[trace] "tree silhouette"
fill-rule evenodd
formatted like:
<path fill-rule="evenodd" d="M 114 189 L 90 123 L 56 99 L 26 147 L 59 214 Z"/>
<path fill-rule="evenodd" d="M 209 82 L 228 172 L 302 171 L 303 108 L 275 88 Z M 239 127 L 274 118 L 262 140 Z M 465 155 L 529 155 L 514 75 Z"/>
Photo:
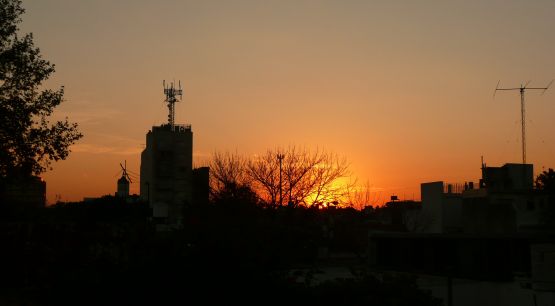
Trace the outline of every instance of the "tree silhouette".
<path fill-rule="evenodd" d="M 348 195 L 349 188 L 345 185 L 336 184 L 339 178 L 350 177 L 349 164 L 345 158 L 342 158 L 335 154 L 327 152 L 320 152 L 320 162 L 312 168 L 311 174 L 308 181 L 312 191 L 309 195 L 313 202 L 318 203 L 334 203 Z M 347 184 L 354 184 L 356 181 L 350 180 Z"/>
<path fill-rule="evenodd" d="M 540 174 L 538 176 L 536 179 L 536 187 L 541 190 L 552 192 L 555 192 L 555 172 L 552 168 L 548 168 L 550 169 L 544 171 Z"/>
<path fill-rule="evenodd" d="M 275 207 L 280 203 L 285 204 L 302 205 L 309 206 L 316 203 L 330 203 L 338 201 L 345 197 L 348 190 L 345 186 L 335 185 L 339 179 L 350 175 L 346 159 L 339 157 L 335 154 L 321 150 L 298 149 L 293 146 L 284 149 L 268 149 L 265 154 L 248 159 L 241 156 L 236 153 L 215 153 L 210 164 L 211 170 L 211 186 L 214 192 L 219 192 L 227 186 L 248 186 L 254 190 L 265 203 Z M 279 201 L 280 193 L 283 197 L 283 201 Z M 280 162 L 278 155 L 284 157 Z M 280 170 L 282 179 L 280 183 Z"/>
<path fill-rule="evenodd" d="M 298 149 L 294 147 L 289 147 L 284 151 L 283 170 L 286 183 L 285 188 L 289 203 L 296 205 L 301 204 L 309 206 L 318 203 L 329 203 L 337 201 L 343 198 L 346 194 L 347 189 L 343 186 L 334 184 L 341 178 L 349 176 L 349 165 L 346 159 L 339 156 L 333 153 L 322 150 L 318 150 Z"/>
<path fill-rule="evenodd" d="M 536 177 L 536 188 L 547 195 L 546 201 L 546 205 L 541 215 L 541 219 L 543 223 L 551 227 L 555 227 L 555 171 L 550 168 L 547 170 L 545 170 Z"/>
<path fill-rule="evenodd" d="M 236 153 L 224 152 L 226 153 L 216 152 L 215 151 L 209 164 L 210 170 L 210 189 L 212 198 L 219 193 L 227 193 L 230 189 L 234 189 L 250 185 L 249 177 L 246 174 L 246 166 L 247 162 L 245 158 Z"/>
<path fill-rule="evenodd" d="M 68 122 L 67 118 L 63 121 L 50 122 L 48 118 L 63 100 L 64 89 L 53 90 L 41 88 L 42 83 L 47 80 L 54 71 L 54 65 L 43 59 L 38 48 L 34 46 L 32 34 L 26 34 L 21 38 L 17 35 L 18 25 L 21 21 L 20 15 L 24 13 L 20 0 L 0 0 L 0 140 L 0 178 L 27 177 L 40 174 L 50 167 L 51 162 L 65 159 L 70 152 L 69 146 L 83 136 L 77 129 L 77 124 Z"/>
<path fill-rule="evenodd" d="M 279 161 L 276 163 L 277 156 L 273 150 L 269 150 L 264 154 L 248 161 L 247 168 L 248 175 L 252 178 L 253 183 L 259 191 L 259 193 L 264 194 L 265 201 L 269 204 L 273 206 L 279 203 L 280 191 L 280 168 Z"/>

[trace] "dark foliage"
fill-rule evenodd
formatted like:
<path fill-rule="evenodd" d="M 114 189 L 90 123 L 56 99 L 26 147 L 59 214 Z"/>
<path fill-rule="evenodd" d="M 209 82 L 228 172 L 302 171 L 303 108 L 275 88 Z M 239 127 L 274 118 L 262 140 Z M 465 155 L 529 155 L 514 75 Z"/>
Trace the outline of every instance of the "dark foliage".
<path fill-rule="evenodd" d="M 331 209 L 327 210 L 285 207 L 277 209 L 260 207 L 248 194 L 239 206 L 235 197 L 224 197 L 209 205 L 190 205 L 185 208 L 186 219 L 182 231 L 156 232 L 150 222 L 148 205 L 142 203 L 128 204 L 115 197 L 107 197 L 92 202 L 61 204 L 48 208 L 39 209 L 29 215 L 4 216 L 0 223 L 0 242 L 4 251 L 0 253 L 0 261 L 3 273 L 0 285 L 0 304 L 55 305 L 134 305 L 139 304 L 162 305 L 168 304 L 199 305 L 242 305 L 254 303 L 261 305 L 437 305 L 437 301 L 415 287 L 413 280 L 401 278 L 379 280 L 364 271 L 364 259 L 353 264 L 359 272 L 355 278 L 315 284 L 292 281 L 289 271 L 296 267 L 316 267 L 321 263 L 317 255 L 318 247 L 326 246 L 339 251 L 361 252 L 365 247 L 359 240 L 346 237 L 353 236 L 365 237 L 365 233 L 356 230 L 360 214 L 354 210 Z M 322 225 L 333 231 L 335 235 L 323 235 Z"/>
<path fill-rule="evenodd" d="M 540 190 L 546 191 L 551 193 L 555 193 L 555 172 L 553 169 L 549 168 L 549 169 L 544 171 L 537 176 L 535 183 L 536 181 L 536 188 Z"/>
<path fill-rule="evenodd" d="M 246 206 L 256 206 L 261 204 L 257 195 L 248 185 L 229 182 L 224 185 L 223 187 L 216 191 L 213 191 L 212 197 L 212 201 L 218 205 L 226 205 L 234 209 L 239 209 Z"/>
<path fill-rule="evenodd" d="M 51 162 L 65 159 L 69 153 L 69 146 L 83 136 L 78 132 L 76 123 L 71 123 L 67 120 L 50 123 L 48 118 L 62 101 L 64 92 L 63 87 L 58 90 L 42 89 L 43 82 L 47 80 L 54 71 L 54 65 L 43 59 L 38 48 L 34 46 L 32 34 L 27 34 L 22 37 L 17 36 L 18 26 L 21 21 L 20 15 L 24 12 L 20 0 L 0 0 L 0 140 L 0 178 L 23 177 L 40 174 L 50 166 Z"/>
<path fill-rule="evenodd" d="M 535 183 L 536 183 L 536 187 L 540 192 L 545 193 L 546 198 L 544 199 L 545 203 L 544 211 L 542 213 L 541 217 L 543 224 L 551 228 L 555 228 L 555 171 L 550 168 L 547 170 L 545 170 L 537 176 Z"/>

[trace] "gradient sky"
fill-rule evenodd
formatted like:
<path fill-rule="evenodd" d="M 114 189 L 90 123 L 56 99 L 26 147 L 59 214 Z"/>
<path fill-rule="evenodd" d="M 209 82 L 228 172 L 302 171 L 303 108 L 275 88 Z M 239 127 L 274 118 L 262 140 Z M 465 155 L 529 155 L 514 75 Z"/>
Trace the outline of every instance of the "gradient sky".
<path fill-rule="evenodd" d="M 368 181 L 380 202 L 394 193 L 403 199 L 420 198 L 420 182 L 440 180 L 451 182 L 477 181 L 480 175 L 480 155 L 492 166 L 521 161 L 520 126 L 520 101 L 518 92 L 499 92 L 493 100 L 492 94 L 499 79 L 503 86 L 515 87 L 530 80 L 532 86 L 546 86 L 555 76 L 555 1 L 185 1 L 23 0 L 26 10 L 20 32 L 32 32 L 44 57 L 56 65 L 56 72 L 45 86 L 50 87 L 66 86 L 66 102 L 57 109 L 56 115 L 78 122 L 84 135 L 67 160 L 54 164 L 54 169 L 44 174 L 50 203 L 58 195 L 66 201 L 115 193 L 119 162 L 127 160 L 128 168 L 138 173 L 146 133 L 151 127 L 167 121 L 167 109 L 163 101 L 162 80 L 181 80 L 184 88 L 184 100 L 176 105 L 178 123 L 191 123 L 193 127 L 195 164 L 202 166 L 213 151 L 235 151 L 247 155 L 262 153 L 268 148 L 291 145 L 324 148 L 345 156 L 352 164 L 352 170 L 362 184 Z M 530 92 L 527 97 L 527 160 L 534 164 L 536 174 L 544 168 L 555 167 L 555 136 L 552 123 L 555 116 L 555 87 L 543 94 Z M 138 184 L 133 183 L 130 191 L 138 193 Z"/>

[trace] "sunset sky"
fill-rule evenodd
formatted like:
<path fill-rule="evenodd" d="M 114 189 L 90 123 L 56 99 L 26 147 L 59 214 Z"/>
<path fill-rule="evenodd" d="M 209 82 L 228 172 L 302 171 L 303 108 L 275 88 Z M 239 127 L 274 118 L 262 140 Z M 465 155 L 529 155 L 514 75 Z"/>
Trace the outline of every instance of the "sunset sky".
<path fill-rule="evenodd" d="M 167 110 L 161 80 L 181 80 L 184 88 L 183 101 L 176 106 L 176 122 L 192 124 L 194 136 L 194 157 L 196 165 L 203 165 L 214 151 L 233 151 L 250 156 L 278 146 L 324 148 L 344 156 L 351 162 L 353 172 L 362 184 L 369 182 L 379 203 L 394 194 L 403 199 L 419 199 L 421 182 L 441 180 L 451 182 L 478 181 L 480 174 L 480 156 L 491 166 L 521 161 L 520 99 L 517 91 L 492 94 L 499 79 L 502 86 L 516 87 L 531 80 L 530 86 L 545 87 L 555 76 L 555 1 L 202 1 L 24 0 L 25 13 L 20 33 L 31 32 L 44 57 L 56 65 L 56 71 L 45 87 L 56 88 L 64 84 L 66 101 L 57 110 L 55 117 L 68 117 L 79 124 L 84 137 L 74 146 L 69 159 L 53 164 L 54 169 L 44 174 L 50 203 L 59 195 L 66 201 L 115 193 L 119 162 L 127 161 L 128 169 L 138 173 L 146 133 L 152 126 L 167 122 Z M 555 167 L 555 86 L 542 95 L 531 91 L 527 96 L 527 160 L 534 165 L 536 174 L 544 168 Z M 138 193 L 138 181 L 131 184 L 131 193 Z"/>

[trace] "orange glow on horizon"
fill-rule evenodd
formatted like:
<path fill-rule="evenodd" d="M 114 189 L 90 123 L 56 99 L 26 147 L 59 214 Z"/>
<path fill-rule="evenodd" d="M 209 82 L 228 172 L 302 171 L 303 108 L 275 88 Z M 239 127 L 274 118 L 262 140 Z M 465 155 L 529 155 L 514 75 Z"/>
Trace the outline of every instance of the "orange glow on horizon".
<path fill-rule="evenodd" d="M 382 205 L 394 194 L 401 199 L 420 199 L 420 183 L 434 181 L 477 181 L 480 175 L 480 156 L 492 167 L 520 161 L 520 100 L 513 95 L 492 96 L 497 80 L 509 86 L 532 80 L 532 85 L 543 86 L 553 79 L 555 42 L 549 38 L 555 25 L 551 3 L 526 5 L 512 0 L 501 12 L 494 2 L 453 2 L 435 3 L 347 1 L 343 2 L 281 1 L 259 2 L 226 2 L 170 1 L 164 7 L 150 1 L 136 0 L 130 8 L 129 2 L 32 1 L 23 3 L 26 10 L 20 25 L 21 34 L 32 32 L 44 58 L 56 65 L 56 71 L 44 87 L 53 89 L 65 85 L 65 100 L 53 115 L 79 123 L 84 138 L 74 145 L 68 159 L 53 164 L 54 169 L 41 176 L 47 181 L 47 201 L 73 201 L 115 193 L 119 163 L 126 159 L 129 170 L 140 173 L 140 156 L 148 129 L 167 120 L 167 108 L 163 102 L 162 79 L 182 80 L 184 92 L 183 101 L 176 104 L 176 123 L 191 123 L 194 136 L 194 164 L 203 164 L 214 151 L 237 151 L 250 157 L 271 148 L 293 144 L 310 148 L 324 148 L 347 158 L 362 190 L 367 183 L 371 187 L 370 202 Z M 527 154 L 536 176 L 542 169 L 555 168 L 555 135 L 552 131 L 555 89 L 551 87 L 544 95 L 527 95 Z M 169 29 L 178 29 L 169 43 L 165 34 Z M 513 33 L 524 39 L 516 45 L 512 36 L 499 33 Z M 131 183 L 131 193 L 139 193 L 138 182 Z"/>

